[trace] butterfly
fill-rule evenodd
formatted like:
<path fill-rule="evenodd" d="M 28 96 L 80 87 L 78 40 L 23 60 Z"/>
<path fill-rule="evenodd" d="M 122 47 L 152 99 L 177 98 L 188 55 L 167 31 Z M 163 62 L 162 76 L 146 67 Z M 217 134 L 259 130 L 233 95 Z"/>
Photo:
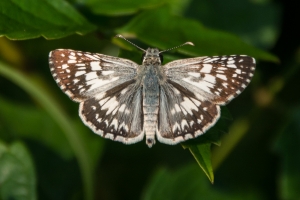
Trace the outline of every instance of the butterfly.
<path fill-rule="evenodd" d="M 254 58 L 244 55 L 216 56 L 209 56 L 181 59 L 162 65 L 162 52 L 155 48 L 149 48 L 145 50 L 135 45 L 138 48 L 144 51 L 142 64 L 140 65 L 130 60 L 101 54 L 85 52 L 67 49 L 58 49 L 50 52 L 49 61 L 50 69 L 53 77 L 62 91 L 74 101 L 79 103 L 79 115 L 84 123 L 94 132 L 102 137 L 127 144 L 131 144 L 141 141 L 146 135 L 146 144 L 151 148 L 155 143 L 155 138 L 162 143 L 173 145 L 200 136 L 216 123 L 220 116 L 220 106 L 226 104 L 243 91 L 250 82 L 254 74 L 256 64 Z M 179 46 L 188 45 L 193 45 L 190 41 Z M 116 36 L 130 42 L 121 35 Z"/>

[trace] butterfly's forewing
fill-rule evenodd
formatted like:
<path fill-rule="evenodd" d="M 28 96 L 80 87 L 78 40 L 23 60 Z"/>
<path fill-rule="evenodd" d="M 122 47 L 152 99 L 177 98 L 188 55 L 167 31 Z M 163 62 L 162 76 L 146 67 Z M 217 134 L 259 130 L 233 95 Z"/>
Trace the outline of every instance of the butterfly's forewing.
<path fill-rule="evenodd" d="M 131 80 L 135 77 L 138 66 L 137 64 L 129 60 L 101 54 L 92 53 L 77 51 L 66 49 L 58 49 L 50 52 L 49 57 L 50 70 L 55 80 L 61 89 L 73 100 L 77 102 L 80 102 L 90 98 L 100 93 Z"/>
<path fill-rule="evenodd" d="M 160 111 L 158 133 L 158 139 L 162 142 L 170 144 L 175 144 L 191 138 L 196 137 L 203 133 L 216 123 L 220 115 L 220 109 L 219 105 L 223 105 L 227 103 L 243 91 L 250 81 L 253 75 L 255 68 L 255 60 L 248 56 L 240 56 L 235 55 L 231 56 L 202 57 L 178 60 L 168 63 L 164 67 L 167 78 L 166 83 L 162 85 L 160 93 Z"/>
<path fill-rule="evenodd" d="M 105 55 L 64 49 L 61 49 L 50 52 L 49 58 L 50 69 L 54 78 L 62 90 L 73 100 L 80 103 L 79 114 L 84 123 L 96 133 L 106 138 L 119 141 L 128 144 L 134 143 L 143 139 L 142 107 L 141 88 L 139 83 L 134 80 L 138 66 L 137 64 L 129 60 Z"/>
<path fill-rule="evenodd" d="M 176 83 L 190 90 L 201 100 L 210 100 L 216 104 L 223 105 L 231 101 L 235 97 L 243 91 L 250 82 L 255 70 L 255 59 L 249 56 L 237 55 L 232 55 L 230 56 L 224 56 L 202 57 L 179 60 L 174 61 L 169 63 L 164 66 L 167 74 L 168 80 Z"/>

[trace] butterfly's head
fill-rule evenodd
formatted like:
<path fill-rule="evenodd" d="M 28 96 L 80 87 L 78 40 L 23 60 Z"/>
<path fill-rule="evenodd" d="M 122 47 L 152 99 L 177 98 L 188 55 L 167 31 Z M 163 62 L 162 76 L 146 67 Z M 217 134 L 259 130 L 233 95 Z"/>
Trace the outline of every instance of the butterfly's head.
<path fill-rule="evenodd" d="M 160 51 L 156 48 L 149 48 L 146 50 L 145 50 L 131 42 L 121 35 L 119 34 L 114 37 L 116 37 L 121 38 L 130 43 L 131 44 L 144 52 L 142 59 L 143 63 L 143 65 L 150 65 L 148 64 L 156 65 L 160 65 L 163 61 L 163 57 L 161 53 L 175 49 L 185 45 L 190 45 L 194 46 L 195 45 L 191 42 L 187 42 L 178 46 L 173 47 L 166 50 Z"/>
<path fill-rule="evenodd" d="M 159 65 L 163 62 L 163 58 L 158 49 L 156 48 L 149 48 L 143 53 L 142 60 L 144 65 L 148 65 L 150 64 L 155 65 Z"/>

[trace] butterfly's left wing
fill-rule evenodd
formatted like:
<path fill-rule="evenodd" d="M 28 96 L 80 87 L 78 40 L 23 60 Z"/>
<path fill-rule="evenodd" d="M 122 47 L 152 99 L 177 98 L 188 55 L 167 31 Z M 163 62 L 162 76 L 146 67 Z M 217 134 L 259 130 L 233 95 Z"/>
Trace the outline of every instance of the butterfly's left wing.
<path fill-rule="evenodd" d="M 227 103 L 243 91 L 250 81 L 253 75 L 255 68 L 255 61 L 253 57 L 233 55 L 231 56 L 202 57 L 178 60 L 168 63 L 164 67 L 165 72 L 167 79 L 165 83 L 160 86 L 160 105 L 159 122 L 157 138 L 161 142 L 169 144 L 176 144 L 185 140 L 196 137 L 202 134 L 216 123 L 220 115 L 220 109 L 219 105 L 223 105 Z"/>
<path fill-rule="evenodd" d="M 81 102 L 94 96 L 99 93 L 104 92 L 117 86 L 126 84 L 126 82 L 130 82 L 136 75 L 139 65 L 132 61 L 125 59 L 102 54 L 85 52 L 68 49 L 56 49 L 58 50 L 51 51 L 49 55 L 49 63 L 51 72 L 55 80 L 64 93 L 65 93 L 74 101 Z"/>
<path fill-rule="evenodd" d="M 139 65 L 129 60 L 101 54 L 78 51 L 67 49 L 59 49 L 51 52 L 49 58 L 50 70 L 55 80 L 61 89 L 73 100 L 80 103 L 79 114 L 83 122 L 96 133 L 103 137 L 129 144 L 142 140 L 144 136 L 142 118 L 143 118 L 142 103 L 142 90 L 139 82 L 135 79 Z"/>

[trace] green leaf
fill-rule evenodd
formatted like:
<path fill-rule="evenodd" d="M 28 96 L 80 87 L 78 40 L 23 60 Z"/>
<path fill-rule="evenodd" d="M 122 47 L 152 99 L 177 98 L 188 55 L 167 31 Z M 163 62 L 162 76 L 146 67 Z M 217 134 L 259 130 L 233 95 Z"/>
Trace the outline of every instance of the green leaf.
<path fill-rule="evenodd" d="M 214 177 L 212 165 L 211 160 L 211 144 L 201 144 L 199 145 L 194 145 L 189 147 L 189 149 L 193 156 L 196 160 L 199 165 L 209 179 L 212 184 L 214 181 Z"/>
<path fill-rule="evenodd" d="M 132 14 L 142 9 L 149 9 L 157 6 L 162 4 L 167 1 L 166 0 L 160 1 L 162 0 L 147 0 L 143 1 L 137 0 L 126 1 L 122 0 L 113 0 L 115 1 L 107 0 L 87 0 L 86 3 L 89 8 L 91 8 L 92 12 L 99 14 L 116 16 L 119 15 L 127 15 Z"/>
<path fill-rule="evenodd" d="M 187 55 L 196 56 L 203 55 L 207 56 L 214 55 L 245 54 L 255 57 L 255 58 L 270 61 L 277 62 L 278 60 L 276 57 L 266 52 L 253 47 L 244 42 L 236 36 L 225 32 L 213 30 L 206 28 L 197 21 L 177 16 L 171 15 L 169 7 L 165 6 L 154 10 L 144 12 L 133 19 L 126 25 L 116 31 L 126 36 L 135 36 L 137 39 L 150 45 L 161 49 L 165 49 L 176 46 L 185 42 L 188 40 L 194 43 L 196 47 L 187 46 L 179 48 L 178 51 Z"/>
<path fill-rule="evenodd" d="M 185 9 L 188 4 L 190 0 L 142 0 L 144 1 L 136 0 L 125 1 L 123 0 L 113 0 L 115 1 L 107 0 L 88 0 L 84 2 L 86 6 L 90 8 L 93 13 L 97 14 L 113 16 L 119 16 L 133 14 L 141 10 L 150 9 L 166 4 L 170 5 L 175 13 L 180 13 L 184 9 Z"/>
<path fill-rule="evenodd" d="M 277 139 L 275 149 L 279 154 L 281 158 L 281 168 L 279 176 L 279 182 L 281 191 L 278 193 L 281 195 L 281 199 L 289 200 L 290 199 L 300 199 L 300 193 L 299 189 L 300 181 L 300 149 L 300 123 L 299 125 L 300 117 L 300 107 L 294 109 L 290 116 L 289 121 L 284 129 L 280 134 L 280 135 Z"/>
<path fill-rule="evenodd" d="M 20 40 L 34 38 L 42 36 L 48 39 L 52 39 L 64 37 L 76 33 L 81 34 L 85 34 L 95 29 L 96 27 L 90 23 L 67 2 L 63 0 L 42 0 L 44 1 L 30 0 L 23 1 L 17 0 L 0 0 L 0 36 L 5 36 L 11 39 L 15 39 Z"/>
<path fill-rule="evenodd" d="M 155 174 L 152 177 L 148 185 L 145 189 L 142 198 L 144 200 L 153 200 L 151 199 L 160 200 L 170 199 L 183 200 L 197 200 L 201 199 L 210 200 L 220 199 L 225 200 L 251 200 L 255 199 L 257 200 L 264 199 L 254 190 L 238 190 L 234 189 L 233 191 L 227 190 L 226 191 L 218 190 L 218 187 L 213 187 L 205 178 L 199 171 L 197 165 L 187 165 L 173 171 L 164 168 L 157 170 Z"/>
<path fill-rule="evenodd" d="M 13 199 L 18 200 L 32 200 L 36 199 L 36 181 L 35 172 L 31 157 L 26 147 L 20 142 L 15 142 L 9 146 L 7 146 L 2 142 L 0 140 L 0 199 L 5 200 Z"/>
<path fill-rule="evenodd" d="M 232 118 L 228 110 L 225 106 L 221 106 L 221 116 L 220 118 L 215 125 L 204 134 L 195 139 L 186 141 L 186 142 L 181 143 L 184 149 L 188 148 L 199 165 L 203 171 L 212 183 L 214 182 L 214 177 L 212 164 L 211 159 L 211 144 L 220 145 L 221 143 L 220 139 L 223 134 L 227 132 L 230 124 L 229 121 L 233 119 Z"/>
<path fill-rule="evenodd" d="M 281 8 L 273 1 L 260 1 L 238 0 L 240 1 L 232 0 L 213 0 L 215 1 L 207 0 L 203 0 L 199 1 L 192 1 L 185 15 L 194 19 L 200 20 L 204 25 L 214 29 L 224 30 L 235 34 L 239 36 L 249 43 L 259 47 L 270 49 L 274 45 L 281 30 L 279 21 L 281 16 Z"/>

